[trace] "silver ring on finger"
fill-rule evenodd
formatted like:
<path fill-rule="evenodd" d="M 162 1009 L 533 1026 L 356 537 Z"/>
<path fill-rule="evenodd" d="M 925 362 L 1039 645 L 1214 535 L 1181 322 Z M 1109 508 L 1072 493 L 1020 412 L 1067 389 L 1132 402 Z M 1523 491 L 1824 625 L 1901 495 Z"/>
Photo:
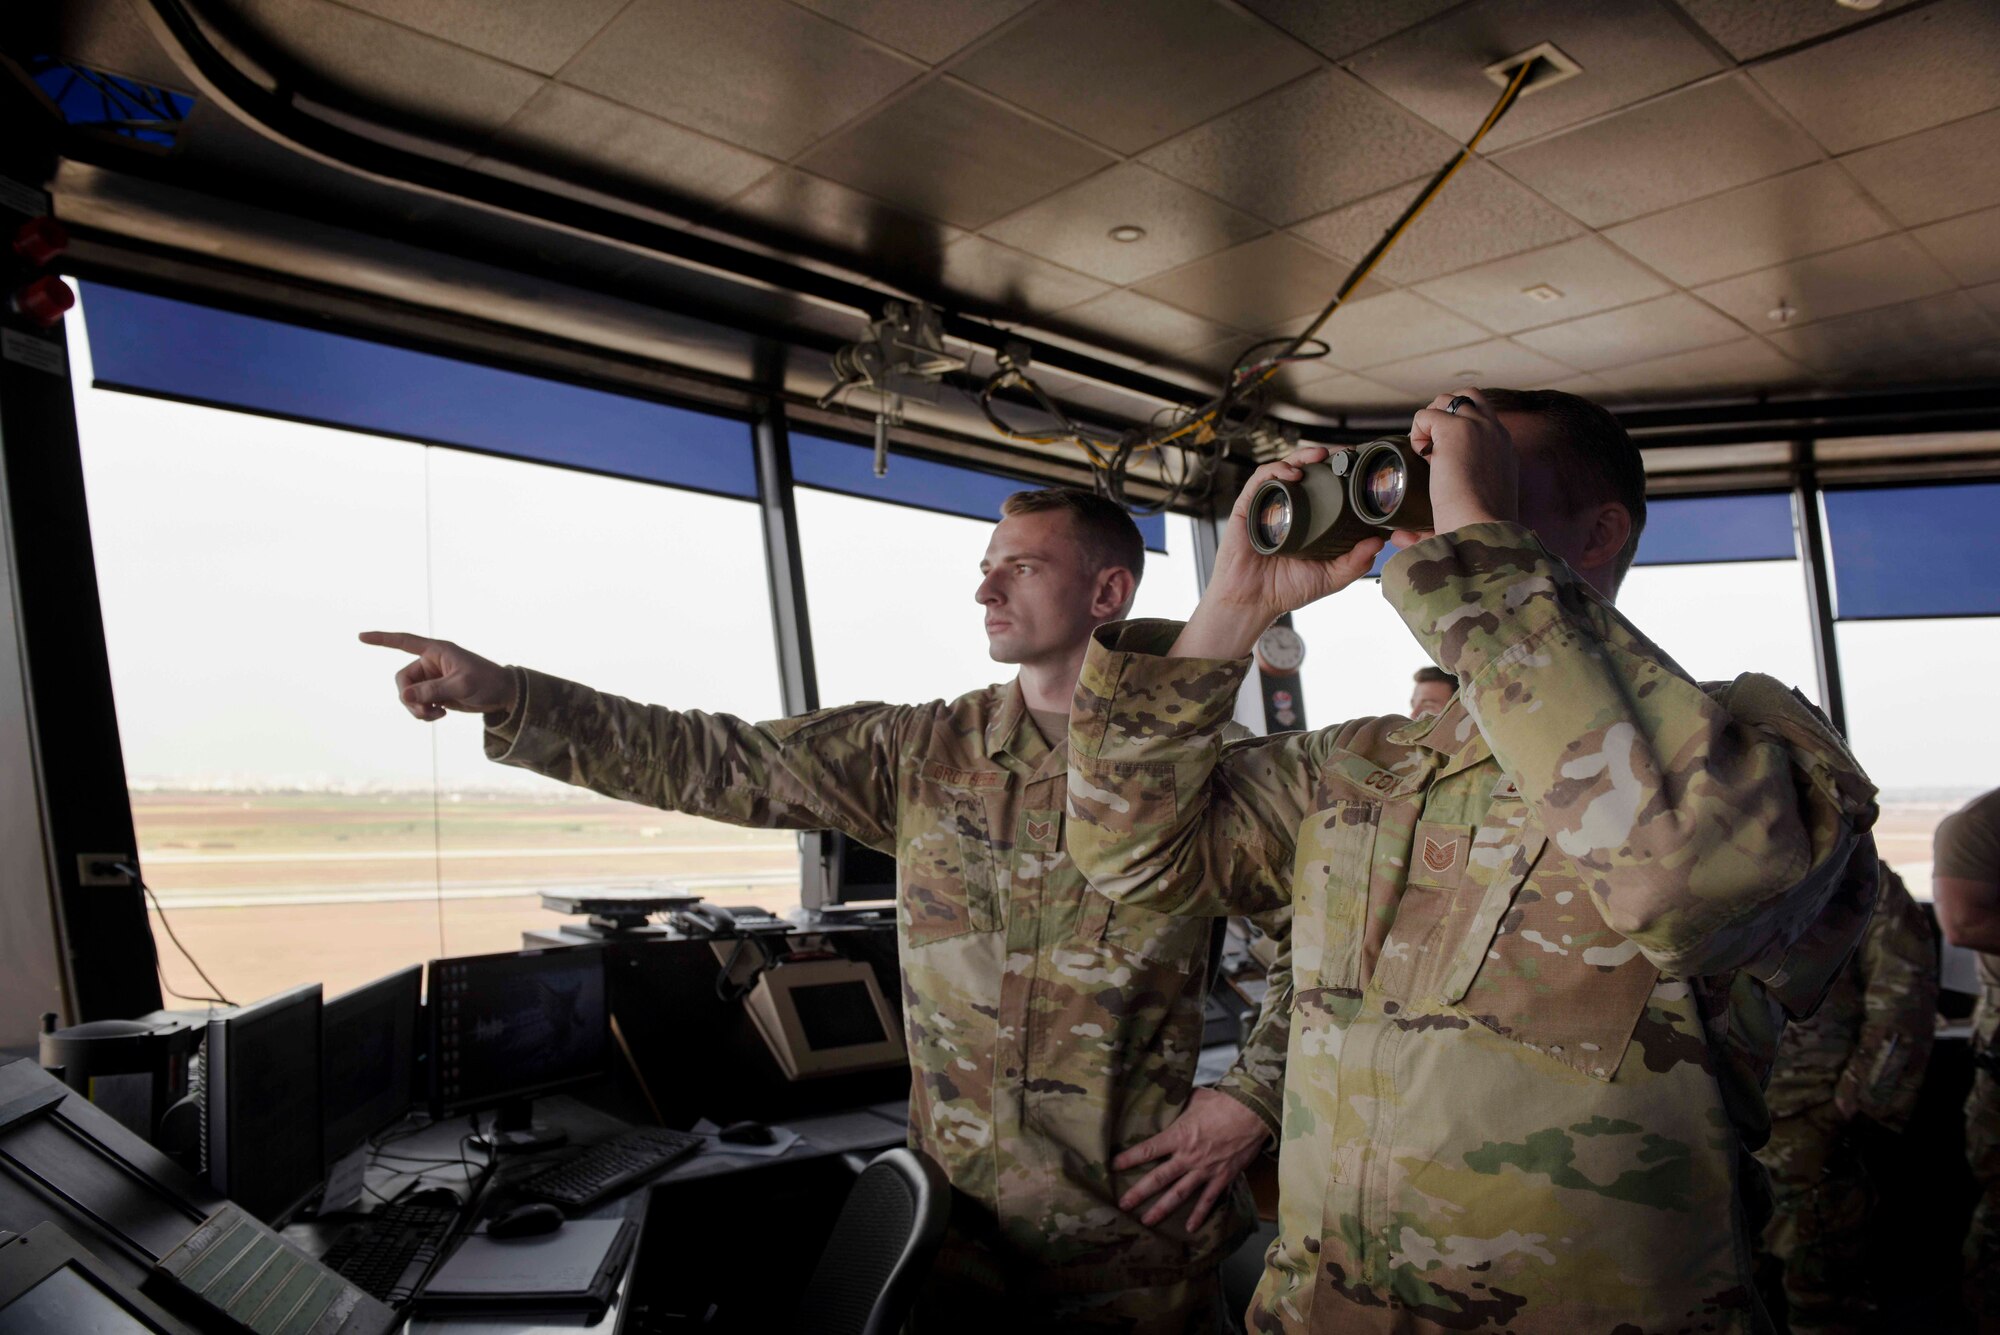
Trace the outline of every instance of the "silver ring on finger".
<path fill-rule="evenodd" d="M 1467 395 L 1457 395 L 1452 397 L 1446 405 L 1444 411 L 1449 414 L 1456 415 L 1461 405 L 1471 404 L 1475 401 Z"/>

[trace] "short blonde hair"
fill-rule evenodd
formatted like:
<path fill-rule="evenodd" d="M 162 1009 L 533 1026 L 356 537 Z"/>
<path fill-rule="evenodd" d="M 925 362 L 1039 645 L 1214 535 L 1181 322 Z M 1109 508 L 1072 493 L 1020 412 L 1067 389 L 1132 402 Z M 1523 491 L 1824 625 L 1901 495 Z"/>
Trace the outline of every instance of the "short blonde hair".
<path fill-rule="evenodd" d="M 1143 576 L 1145 545 L 1137 525 L 1126 511 L 1104 497 L 1078 489 L 1061 487 L 1018 492 L 1008 496 L 1001 506 L 1002 517 L 1061 511 L 1069 515 L 1081 549 L 1096 571 L 1117 566 L 1129 570 L 1136 586 Z"/>

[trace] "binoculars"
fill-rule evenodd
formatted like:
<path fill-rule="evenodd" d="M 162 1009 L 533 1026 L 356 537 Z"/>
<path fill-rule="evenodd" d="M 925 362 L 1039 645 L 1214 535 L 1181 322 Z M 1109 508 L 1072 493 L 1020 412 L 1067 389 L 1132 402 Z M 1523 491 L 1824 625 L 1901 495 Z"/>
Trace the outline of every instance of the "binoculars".
<path fill-rule="evenodd" d="M 1414 451 L 1408 436 L 1391 436 L 1354 446 L 1333 448 L 1324 462 L 1300 465 L 1304 476 L 1298 482 L 1266 481 L 1252 497 L 1248 531 L 1253 548 L 1260 554 L 1326 560 L 1342 555 L 1369 536 L 1384 536 L 1396 529 L 1428 529 L 1432 525 L 1428 462 Z"/>

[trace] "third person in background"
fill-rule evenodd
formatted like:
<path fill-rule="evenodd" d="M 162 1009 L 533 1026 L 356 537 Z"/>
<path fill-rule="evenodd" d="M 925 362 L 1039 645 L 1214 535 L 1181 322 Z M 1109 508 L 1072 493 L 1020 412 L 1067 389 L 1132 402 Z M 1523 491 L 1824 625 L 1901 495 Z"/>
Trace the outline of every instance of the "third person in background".
<path fill-rule="evenodd" d="M 1967 1161 L 1980 1193 L 1965 1245 L 1965 1297 L 1983 1332 L 2000 1332 L 2000 789 L 1979 796 L 1938 824 L 1934 837 L 1934 898 L 1944 935 L 1951 944 L 1979 952 L 1980 999 L 1974 1014 L 1973 1052 L 1974 1083 L 1964 1111 Z"/>
<path fill-rule="evenodd" d="M 1409 714 L 1413 720 L 1441 714 L 1452 698 L 1457 688 L 1456 678 L 1435 666 L 1425 666 L 1414 672 Z"/>
<path fill-rule="evenodd" d="M 1939 983 L 1935 930 L 1898 875 L 1884 866 L 1875 914 L 1858 948 L 1840 971 L 1815 1015 L 1784 1030 L 1766 1097 L 1773 1120 L 1770 1142 L 1757 1155 L 1772 1173 L 1776 1213 L 1765 1235 L 1766 1247 L 1784 1264 L 1784 1286 L 1793 1332 L 1843 1333 L 1875 1330 L 1878 1295 L 1873 1289 L 1867 1234 L 1877 1198 L 1864 1157 L 1872 1133 L 1901 1133 L 1914 1112 L 1934 1039 Z"/>

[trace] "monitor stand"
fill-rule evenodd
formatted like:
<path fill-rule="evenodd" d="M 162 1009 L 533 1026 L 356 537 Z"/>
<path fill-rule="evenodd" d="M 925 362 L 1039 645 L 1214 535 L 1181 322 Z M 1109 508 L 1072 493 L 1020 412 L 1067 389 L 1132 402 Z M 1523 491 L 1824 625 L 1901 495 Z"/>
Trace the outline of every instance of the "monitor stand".
<path fill-rule="evenodd" d="M 521 1099 L 500 1103 L 486 1137 L 494 1153 L 528 1153 L 558 1147 L 567 1142 L 567 1132 L 533 1121 L 531 1100 Z"/>

